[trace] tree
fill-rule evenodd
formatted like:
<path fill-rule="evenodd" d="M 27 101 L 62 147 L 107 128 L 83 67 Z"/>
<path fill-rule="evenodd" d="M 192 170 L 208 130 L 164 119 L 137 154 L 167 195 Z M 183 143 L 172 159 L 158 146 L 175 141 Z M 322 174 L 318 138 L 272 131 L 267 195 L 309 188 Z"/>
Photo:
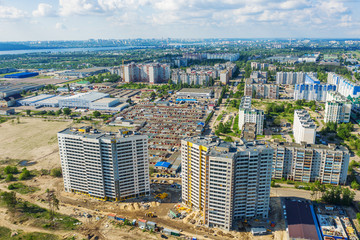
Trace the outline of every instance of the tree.
<path fill-rule="evenodd" d="M 25 168 L 24 168 L 22 172 L 19 176 L 19 180 L 25 180 L 30 178 L 31 176 L 31 175 L 30 171 Z"/>
<path fill-rule="evenodd" d="M 7 174 L 11 174 L 9 173 L 13 174 L 17 174 L 19 172 L 16 166 L 6 166 L 4 169 L 4 173 Z"/>
<path fill-rule="evenodd" d="M 274 180 L 272 180 L 271 183 L 271 187 L 275 187 L 276 185 Z"/>
<path fill-rule="evenodd" d="M 61 177 L 62 176 L 62 172 L 60 168 L 55 168 L 51 169 L 50 175 L 54 177 Z"/>
<path fill-rule="evenodd" d="M 59 201 L 56 197 L 55 192 L 56 191 L 52 190 L 47 189 L 46 191 L 46 195 L 49 206 L 50 212 L 50 217 L 53 222 L 54 219 L 54 215 L 55 217 L 56 210 L 59 210 Z"/>
<path fill-rule="evenodd" d="M 71 109 L 67 108 L 65 108 L 64 107 L 63 112 L 65 115 L 70 115 L 71 113 Z"/>
<path fill-rule="evenodd" d="M 356 180 L 353 180 L 351 183 L 351 188 L 357 190 L 360 188 L 360 184 L 358 184 Z"/>
<path fill-rule="evenodd" d="M 98 111 L 94 111 L 93 114 L 94 117 L 97 118 L 101 116 L 101 113 Z"/>
<path fill-rule="evenodd" d="M 58 116 L 62 114 L 62 110 L 60 109 L 58 110 L 54 113 Z"/>
<path fill-rule="evenodd" d="M 10 212 L 14 213 L 16 210 L 16 206 L 18 202 L 17 198 L 16 197 L 16 193 L 12 191 L 13 192 L 5 192 L 1 193 L 1 196 L 7 207 L 10 211 Z"/>
<path fill-rule="evenodd" d="M 7 182 L 14 181 L 15 179 L 13 175 L 14 174 L 8 174 L 5 180 Z"/>
<path fill-rule="evenodd" d="M 31 110 L 27 109 L 29 110 L 26 110 L 26 113 L 29 117 L 31 114 Z"/>

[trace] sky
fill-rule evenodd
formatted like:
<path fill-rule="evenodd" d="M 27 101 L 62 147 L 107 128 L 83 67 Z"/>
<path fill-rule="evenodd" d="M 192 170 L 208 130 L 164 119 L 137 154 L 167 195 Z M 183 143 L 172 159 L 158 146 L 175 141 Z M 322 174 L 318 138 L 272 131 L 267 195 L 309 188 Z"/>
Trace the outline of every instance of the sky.
<path fill-rule="evenodd" d="M 285 38 L 360 38 L 360 0 L 47 0 L 0 0 L 0 41 L 29 41 L 62 40 L 113 39 L 143 38 Z"/>

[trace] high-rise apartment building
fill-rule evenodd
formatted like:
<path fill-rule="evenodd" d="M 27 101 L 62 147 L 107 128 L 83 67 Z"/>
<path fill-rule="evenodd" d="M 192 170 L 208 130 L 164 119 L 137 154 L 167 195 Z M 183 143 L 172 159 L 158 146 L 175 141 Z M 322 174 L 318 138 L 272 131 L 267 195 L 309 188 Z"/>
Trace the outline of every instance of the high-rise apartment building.
<path fill-rule="evenodd" d="M 271 166 L 273 155 L 273 150 L 270 146 L 263 144 L 258 144 L 238 145 L 235 143 L 228 143 L 213 139 L 206 139 L 199 137 L 194 137 L 188 139 L 182 140 L 181 148 L 182 168 L 182 199 L 183 203 L 194 209 L 202 212 L 203 219 L 202 220 L 204 224 L 210 227 L 217 227 L 229 230 L 232 228 L 236 220 L 262 217 L 267 218 L 268 214 L 270 194 L 271 170 Z"/>
<path fill-rule="evenodd" d="M 352 102 L 337 92 L 328 92 L 327 97 L 327 101 L 325 105 L 325 111 L 324 122 L 346 123 L 350 122 L 350 119 L 352 107 Z"/>
<path fill-rule="evenodd" d="M 309 144 L 313 144 L 315 143 L 316 133 L 316 126 L 309 114 L 306 110 L 295 110 L 294 113 L 293 129 L 293 133 L 295 140 L 296 143 L 300 143 L 304 142 Z"/>
<path fill-rule="evenodd" d="M 349 151 L 343 146 L 337 146 L 333 144 L 327 146 L 323 145 L 315 145 L 291 143 L 279 143 L 272 145 L 274 152 L 274 156 L 272 166 L 272 178 L 277 179 L 283 178 L 296 181 L 309 182 L 319 181 L 324 184 L 346 184 L 347 173 L 349 162 Z"/>
<path fill-rule="evenodd" d="M 167 82 L 170 78 L 170 69 L 169 65 L 165 64 L 154 63 L 148 64 L 137 64 L 133 62 L 124 66 L 124 72 L 125 82 L 148 82 L 152 84 L 157 83 Z"/>
<path fill-rule="evenodd" d="M 110 200 L 117 201 L 129 198 L 142 196 L 151 194 L 150 193 L 148 153 L 148 147 L 147 136 L 139 135 L 130 135 L 100 132 L 89 127 L 83 127 L 79 129 L 66 129 L 58 133 L 58 138 L 59 150 L 64 181 L 64 187 L 66 192 L 74 192 L 86 194 L 100 200 Z"/>
<path fill-rule="evenodd" d="M 313 72 L 277 72 L 276 77 L 276 83 L 279 84 L 290 85 L 301 84 L 305 83 L 306 75 L 311 76 L 316 78 L 317 77 L 317 73 Z"/>
<path fill-rule="evenodd" d="M 262 110 L 255 109 L 251 108 L 251 96 L 246 96 L 242 98 L 239 108 L 239 129 L 242 129 L 244 124 L 248 122 L 249 123 L 255 123 L 256 125 L 256 134 L 261 135 L 263 134 L 264 115 L 264 111 Z"/>

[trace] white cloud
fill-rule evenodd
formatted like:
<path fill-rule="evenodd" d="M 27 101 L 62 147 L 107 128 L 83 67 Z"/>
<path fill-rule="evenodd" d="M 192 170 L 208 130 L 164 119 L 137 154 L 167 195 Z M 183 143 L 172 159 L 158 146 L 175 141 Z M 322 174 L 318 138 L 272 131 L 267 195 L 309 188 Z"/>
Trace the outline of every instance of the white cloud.
<path fill-rule="evenodd" d="M 57 24 L 56 22 L 55 28 L 58 30 L 64 30 L 68 28 L 62 23 L 58 22 Z"/>
<path fill-rule="evenodd" d="M 46 17 L 53 16 L 55 15 L 55 11 L 53 10 L 53 6 L 49 4 L 44 3 L 40 3 L 38 6 L 38 8 L 32 12 L 32 15 L 35 17 Z"/>
<path fill-rule="evenodd" d="M 97 1 L 95 0 L 59 0 L 59 7 L 60 5 L 59 13 L 61 16 L 80 15 L 87 15 L 91 13 L 96 13 L 101 11 Z"/>
<path fill-rule="evenodd" d="M 27 13 L 24 11 L 14 7 L 8 6 L 4 6 L 0 5 L 0 19 L 7 20 L 12 20 L 19 19 L 23 18 L 27 16 Z"/>

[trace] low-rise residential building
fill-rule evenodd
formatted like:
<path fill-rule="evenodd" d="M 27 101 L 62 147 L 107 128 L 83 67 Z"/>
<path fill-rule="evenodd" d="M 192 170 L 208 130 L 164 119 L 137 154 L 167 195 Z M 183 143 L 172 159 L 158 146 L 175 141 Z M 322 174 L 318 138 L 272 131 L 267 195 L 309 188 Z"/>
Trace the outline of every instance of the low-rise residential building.
<path fill-rule="evenodd" d="M 143 135 L 129 135 L 118 133 L 110 133 L 100 132 L 90 127 L 83 127 L 78 129 L 66 129 L 58 133 L 59 150 L 64 181 L 64 187 L 66 192 L 71 192 L 82 193 L 99 200 L 110 200 L 117 201 L 124 200 L 128 198 L 150 195 L 148 148 L 147 136 Z"/>
<path fill-rule="evenodd" d="M 207 139 L 200 137 L 195 137 L 182 140 L 181 145 L 182 173 L 182 199 L 183 203 L 192 208 L 201 212 L 203 224 L 212 227 L 217 227 L 228 230 L 232 229 L 235 225 L 235 221 L 254 218 L 267 218 L 269 209 L 271 170 L 271 165 L 273 154 L 273 149 L 269 146 L 265 144 L 253 143 L 246 145 L 241 145 L 238 143 L 229 143 L 214 139 Z"/>
<path fill-rule="evenodd" d="M 251 108 L 251 96 L 246 96 L 242 98 L 239 108 L 239 129 L 243 129 L 243 125 L 246 123 L 255 123 L 256 125 L 256 134 L 261 135 L 263 134 L 264 115 L 264 111 L 262 110 L 255 109 Z"/>
<path fill-rule="evenodd" d="M 350 122 L 351 113 L 352 107 L 352 102 L 337 92 L 328 92 L 327 95 L 327 100 L 325 106 L 325 111 L 324 122 L 346 123 Z"/>
<path fill-rule="evenodd" d="M 294 111 L 293 132 L 294 138 L 296 143 L 300 143 L 304 142 L 309 144 L 313 144 L 315 143 L 316 133 L 316 126 L 312 119 L 311 118 L 309 113 L 305 110 L 296 110 Z"/>
<path fill-rule="evenodd" d="M 347 173 L 349 162 L 349 150 L 343 146 L 337 146 L 334 144 L 325 145 L 288 143 L 277 143 L 272 145 L 274 149 L 274 156 L 272 166 L 272 179 L 280 179 L 284 178 L 288 180 L 307 182 L 319 181 L 324 184 L 346 184 Z"/>

